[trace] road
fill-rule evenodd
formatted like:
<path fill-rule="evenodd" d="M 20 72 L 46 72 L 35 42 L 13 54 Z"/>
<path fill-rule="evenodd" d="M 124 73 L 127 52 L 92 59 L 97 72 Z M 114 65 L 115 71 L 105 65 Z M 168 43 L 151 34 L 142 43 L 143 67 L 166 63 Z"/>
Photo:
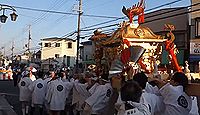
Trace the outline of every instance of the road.
<path fill-rule="evenodd" d="M 13 82 L 14 81 L 2 81 L 1 79 L 0 84 L 0 93 L 4 93 L 7 94 L 5 97 L 9 103 L 9 104 L 13 106 L 14 111 L 19 115 L 21 115 L 21 111 L 20 108 L 21 108 L 19 100 L 19 91 L 18 87 L 14 87 Z"/>

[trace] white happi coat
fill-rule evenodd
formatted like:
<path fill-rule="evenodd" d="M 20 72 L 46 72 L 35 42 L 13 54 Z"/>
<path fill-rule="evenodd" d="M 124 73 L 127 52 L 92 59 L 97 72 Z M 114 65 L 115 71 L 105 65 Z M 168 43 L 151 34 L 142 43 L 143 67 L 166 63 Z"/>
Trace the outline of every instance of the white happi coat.
<path fill-rule="evenodd" d="M 52 110 L 61 111 L 59 110 L 64 110 L 65 106 L 65 102 L 70 90 L 71 90 L 72 86 L 73 85 L 67 82 L 64 82 L 60 79 L 62 78 L 57 78 L 59 79 L 54 80 L 49 83 L 47 93 L 45 99 L 46 99 L 48 104 L 49 104 L 49 109 Z"/>
<path fill-rule="evenodd" d="M 99 83 L 95 83 L 89 90 L 89 92 L 91 95 L 95 92 L 97 88 L 100 84 Z"/>
<path fill-rule="evenodd" d="M 168 83 L 167 84 L 163 86 L 160 90 L 160 94 L 161 94 L 164 100 L 163 101 L 165 105 L 165 112 L 164 110 L 163 115 L 188 115 L 191 109 L 192 103 L 192 101 L 190 97 L 183 91 L 183 87 L 181 86 L 173 86 Z"/>
<path fill-rule="evenodd" d="M 197 103 L 197 97 L 191 96 L 192 100 L 192 107 L 190 113 L 189 111 L 189 115 L 199 115 L 198 103 L 197 105 L 198 101 Z"/>
<path fill-rule="evenodd" d="M 46 87 L 45 94 L 47 94 L 47 92 L 49 89 L 50 88 L 49 85 L 52 78 L 51 77 L 47 77 L 49 78 L 44 79 L 45 84 L 47 84 Z M 49 104 L 46 99 L 46 95 L 45 97 L 45 106 L 49 111 Z"/>
<path fill-rule="evenodd" d="M 76 110 L 81 111 L 82 109 L 82 105 L 83 105 L 85 101 L 90 95 L 89 91 L 87 90 L 88 84 L 86 83 L 87 84 L 83 84 L 76 82 L 74 82 L 73 93 L 72 104 L 76 104 Z"/>
<path fill-rule="evenodd" d="M 154 94 L 150 93 L 147 93 L 144 89 L 140 99 L 140 104 L 143 104 L 147 106 L 149 111 L 151 114 L 152 115 L 160 113 L 162 110 L 163 112 L 164 106 L 163 100 L 162 96 L 158 96 Z M 125 110 L 125 106 L 123 101 L 121 99 L 121 94 L 119 94 L 119 95 L 116 105 L 115 103 L 116 108 L 118 111 L 118 115 L 122 115 L 123 114 Z"/>
<path fill-rule="evenodd" d="M 151 115 L 154 115 L 156 112 L 158 114 L 159 113 L 163 111 L 164 111 L 165 108 L 163 107 L 165 107 L 163 101 L 163 97 L 162 96 L 158 96 L 154 94 L 150 93 L 148 93 L 144 90 L 142 94 L 140 99 L 140 103 L 144 103 L 144 104 L 148 105 L 148 107 L 151 113 Z"/>
<path fill-rule="evenodd" d="M 18 82 L 19 92 L 20 92 L 19 95 L 19 101 L 30 101 L 31 99 L 31 93 L 29 89 L 28 90 L 29 85 L 33 82 L 32 81 L 29 77 L 24 77 L 22 78 L 21 79 L 19 83 Z"/>
<path fill-rule="evenodd" d="M 112 93 L 112 87 L 110 83 L 106 83 L 105 85 L 99 85 L 94 93 L 87 99 L 85 101 L 91 108 L 92 110 L 92 114 L 102 114 L 104 112 L 105 108 L 108 104 L 109 98 L 111 97 Z"/>
<path fill-rule="evenodd" d="M 153 86 L 147 82 L 146 84 L 145 91 L 145 92 L 150 93 L 157 95 L 160 95 L 159 88 L 157 86 Z"/>
<path fill-rule="evenodd" d="M 133 109 L 125 110 L 125 109 L 120 111 L 117 115 L 151 115 L 150 111 L 149 110 L 148 105 L 147 105 L 143 103 L 138 103 L 129 101 L 128 103 L 134 107 Z"/>
<path fill-rule="evenodd" d="M 32 93 L 32 104 L 42 104 L 40 105 L 44 104 L 45 98 L 45 94 L 47 93 L 45 93 L 47 85 L 44 80 L 43 80 L 40 78 L 34 81 L 33 82 L 30 86 L 29 84 L 29 89 Z"/>

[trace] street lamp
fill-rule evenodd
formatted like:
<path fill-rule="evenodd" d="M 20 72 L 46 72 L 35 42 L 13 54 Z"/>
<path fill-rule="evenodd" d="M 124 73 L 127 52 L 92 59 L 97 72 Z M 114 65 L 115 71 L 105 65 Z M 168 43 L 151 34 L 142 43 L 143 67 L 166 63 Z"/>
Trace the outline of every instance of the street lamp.
<path fill-rule="evenodd" d="M 5 23 L 8 17 L 8 16 L 5 15 L 5 11 L 8 10 L 12 10 L 13 12 L 14 13 L 10 14 L 11 18 L 11 21 L 16 21 L 16 20 L 18 16 L 15 12 L 17 11 L 12 7 L 12 6 L 0 4 L 0 11 L 4 10 L 3 11 L 3 13 L 0 17 L 0 19 L 1 23 Z"/>

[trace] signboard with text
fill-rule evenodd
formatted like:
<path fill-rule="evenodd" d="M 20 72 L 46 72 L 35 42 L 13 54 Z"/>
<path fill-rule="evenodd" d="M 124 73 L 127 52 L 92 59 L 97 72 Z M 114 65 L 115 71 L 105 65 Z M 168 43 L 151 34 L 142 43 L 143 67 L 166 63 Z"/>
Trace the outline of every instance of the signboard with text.
<path fill-rule="evenodd" d="M 198 41 L 190 41 L 190 54 L 195 55 L 200 55 L 200 42 Z"/>

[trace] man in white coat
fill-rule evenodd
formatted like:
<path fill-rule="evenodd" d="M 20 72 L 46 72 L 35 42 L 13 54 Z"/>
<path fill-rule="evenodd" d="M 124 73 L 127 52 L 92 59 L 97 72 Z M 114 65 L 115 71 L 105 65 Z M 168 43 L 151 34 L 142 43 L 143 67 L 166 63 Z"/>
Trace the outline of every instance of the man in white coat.
<path fill-rule="evenodd" d="M 35 108 L 39 108 L 40 114 L 41 115 L 42 115 L 43 111 L 44 104 L 45 98 L 46 93 L 45 93 L 47 85 L 47 84 L 43 79 L 43 73 L 39 71 L 38 74 L 38 79 L 34 81 L 33 82 L 30 86 L 29 84 L 29 90 L 31 91 L 32 95 L 32 102 L 31 107 L 32 105 L 31 114 L 32 115 L 33 115 L 35 110 Z"/>
<path fill-rule="evenodd" d="M 22 110 L 22 114 L 24 115 L 28 114 L 30 101 L 31 101 L 31 93 L 29 89 L 28 90 L 29 85 L 33 82 L 32 81 L 29 76 L 29 72 L 28 71 L 24 71 L 23 73 L 23 77 L 21 79 L 18 84 L 19 90 L 19 100 L 21 103 Z"/>
<path fill-rule="evenodd" d="M 151 86 L 148 82 L 148 78 L 145 74 L 144 72 L 139 72 L 141 73 L 138 73 L 133 76 L 133 80 L 137 82 L 140 86 L 143 89 L 142 94 L 140 101 L 140 103 L 144 103 L 147 104 L 150 110 L 152 115 L 156 114 L 160 114 L 162 112 L 164 107 L 163 98 L 160 94 L 160 96 L 158 96 L 158 92 L 154 91 L 153 85 L 151 88 Z M 163 108 L 161 108 L 162 106 Z"/>
<path fill-rule="evenodd" d="M 85 104 L 84 111 L 89 114 L 90 112 L 93 115 L 102 115 L 104 113 L 105 109 L 108 104 L 108 102 L 112 94 L 112 87 L 110 81 L 108 80 L 108 76 L 103 76 L 101 77 L 102 83 L 105 85 L 99 85 L 96 89 L 96 90 L 89 98 L 85 100 Z"/>
<path fill-rule="evenodd" d="M 147 104 L 143 103 L 140 103 L 140 101 L 142 94 L 142 89 L 137 82 L 133 81 L 127 81 L 121 89 L 121 100 L 122 100 L 124 104 L 123 105 L 125 109 L 119 112 L 118 115 L 151 115 L 150 110 Z"/>
<path fill-rule="evenodd" d="M 47 93 L 45 99 L 46 99 L 48 104 L 49 104 L 50 114 L 53 115 L 59 115 L 61 111 L 65 109 L 65 103 L 67 102 L 65 102 L 70 90 L 71 90 L 72 86 L 73 85 L 71 85 L 66 82 L 64 82 L 61 80 L 62 74 L 61 72 L 57 73 L 56 72 L 55 79 L 50 81 L 48 87 Z"/>
<path fill-rule="evenodd" d="M 176 72 L 172 77 L 169 84 L 161 80 L 158 80 L 158 79 L 155 81 L 160 89 L 160 94 L 162 95 L 164 104 L 165 104 L 165 109 L 163 113 L 160 115 L 188 115 L 191 109 L 192 103 L 191 97 L 186 94 L 185 91 L 186 86 L 187 88 L 188 83 L 188 79 L 184 73 L 180 72 Z"/>
<path fill-rule="evenodd" d="M 79 83 L 81 82 L 79 78 L 79 81 L 74 81 L 73 94 L 72 103 L 75 107 L 75 112 L 73 113 L 78 113 L 82 114 L 83 110 L 83 109 L 82 107 L 86 99 L 90 96 L 90 92 L 87 90 L 88 86 L 89 86 L 87 82 L 85 83 Z M 88 80 L 90 79 L 85 77 L 80 79 L 84 79 L 84 81 Z"/>

